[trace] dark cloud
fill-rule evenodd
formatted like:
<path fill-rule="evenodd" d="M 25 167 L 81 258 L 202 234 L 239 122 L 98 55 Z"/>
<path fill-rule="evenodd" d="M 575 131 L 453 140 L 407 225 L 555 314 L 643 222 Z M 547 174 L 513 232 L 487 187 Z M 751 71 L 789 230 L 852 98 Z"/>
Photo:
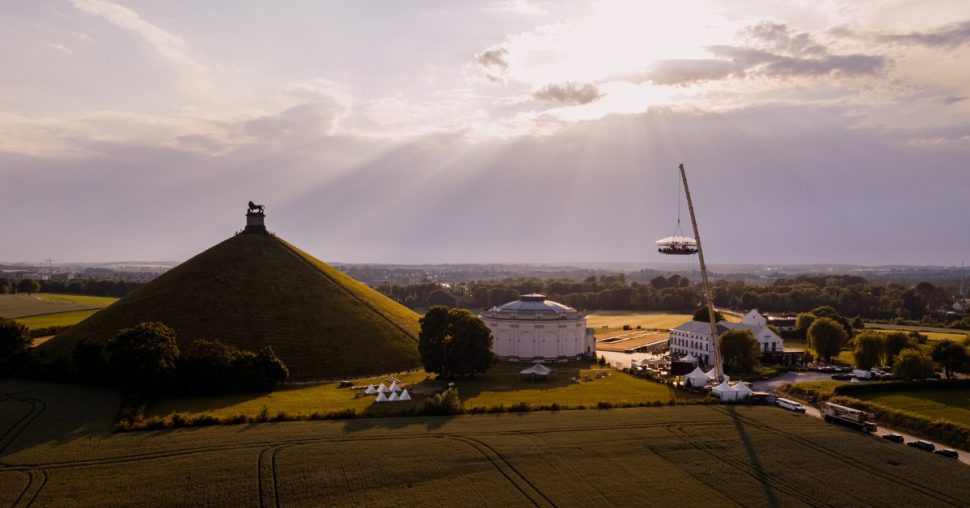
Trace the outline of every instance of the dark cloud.
<path fill-rule="evenodd" d="M 882 34 L 875 36 L 878 41 L 886 42 L 944 48 L 953 48 L 970 43 L 970 21 L 964 21 L 959 23 L 948 25 L 929 31 L 916 31 L 903 34 Z"/>
<path fill-rule="evenodd" d="M 784 24 L 769 22 L 763 22 L 743 28 L 739 33 L 748 43 L 740 46 L 722 45 L 705 47 L 716 59 L 683 59 L 658 61 L 647 73 L 617 78 L 638 84 L 647 80 L 659 85 L 680 85 L 685 86 L 700 82 L 734 78 L 765 76 L 770 77 L 816 77 L 830 75 L 853 76 L 876 75 L 890 63 L 886 57 L 879 55 L 855 54 L 833 54 L 828 48 L 817 41 L 808 32 L 798 32 Z"/>
<path fill-rule="evenodd" d="M 756 45 L 772 51 L 786 53 L 792 55 L 823 55 L 829 53 L 823 45 L 818 44 L 810 34 L 806 32 L 797 33 L 796 31 L 784 24 L 766 21 L 746 27 L 740 31 L 741 35 L 752 41 Z"/>
<path fill-rule="evenodd" d="M 484 76 L 488 81 L 498 84 L 505 84 L 506 81 L 505 76 L 509 66 L 506 57 L 509 51 L 499 46 L 495 46 L 475 55 L 475 60 L 482 68 L 484 72 Z"/>
<path fill-rule="evenodd" d="M 964 101 L 969 98 L 966 96 L 949 96 L 943 99 L 944 105 L 950 105 Z"/>
<path fill-rule="evenodd" d="M 507 70 L 509 65 L 505 58 L 508 54 L 508 52 L 505 48 L 499 47 L 494 47 L 480 53 L 475 56 L 475 60 L 483 67 L 487 69 L 494 69 Z"/>
<path fill-rule="evenodd" d="M 581 105 L 590 103 L 600 98 L 604 95 L 595 84 L 587 83 L 581 84 L 568 82 L 560 84 L 550 84 L 543 87 L 536 91 L 532 95 L 534 99 L 555 102 L 568 105 Z"/>
<path fill-rule="evenodd" d="M 659 85 L 687 85 L 697 82 L 722 79 L 727 77 L 737 70 L 737 66 L 732 61 L 709 59 L 679 59 L 675 60 L 662 60 L 656 63 L 652 70 L 645 75 L 639 81 L 648 80 Z"/>

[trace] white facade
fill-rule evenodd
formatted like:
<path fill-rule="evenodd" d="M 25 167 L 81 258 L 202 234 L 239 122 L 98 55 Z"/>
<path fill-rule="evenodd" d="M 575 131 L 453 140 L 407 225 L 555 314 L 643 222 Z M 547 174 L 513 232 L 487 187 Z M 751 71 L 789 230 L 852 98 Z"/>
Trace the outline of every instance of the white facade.
<path fill-rule="evenodd" d="M 492 332 L 493 338 L 493 351 L 499 358 L 507 360 L 531 360 L 535 359 L 550 360 L 575 358 L 595 355 L 595 337 L 592 329 L 586 327 L 587 317 L 585 313 L 562 304 L 546 300 L 544 295 L 532 294 L 523 296 L 519 300 L 486 310 L 479 316 Z"/>
<path fill-rule="evenodd" d="M 710 322 L 690 321 L 670 330 L 670 337 L 669 341 L 671 356 L 677 357 L 689 354 L 697 358 L 705 365 L 711 365 L 713 352 L 711 337 Z M 783 351 L 783 342 L 781 338 L 765 325 L 766 319 L 754 310 L 742 317 L 742 323 L 731 323 L 723 320 L 717 323 L 717 334 L 721 335 L 729 330 L 744 329 L 750 330 L 759 344 L 759 348 L 762 353 L 777 352 Z"/>

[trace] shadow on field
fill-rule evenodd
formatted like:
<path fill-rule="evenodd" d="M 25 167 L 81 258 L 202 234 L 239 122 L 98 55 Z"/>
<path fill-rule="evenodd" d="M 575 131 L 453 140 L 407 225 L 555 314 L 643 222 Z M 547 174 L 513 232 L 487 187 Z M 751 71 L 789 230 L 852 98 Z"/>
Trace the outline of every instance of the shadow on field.
<path fill-rule="evenodd" d="M 777 508 L 780 504 L 775 494 L 774 490 L 769 483 L 768 476 L 763 467 L 756 451 L 755 451 L 747 431 L 738 414 L 736 407 L 728 405 L 726 410 L 733 422 L 740 438 L 744 449 L 747 454 L 751 464 L 752 471 L 756 474 L 768 500 L 769 505 Z"/>
<path fill-rule="evenodd" d="M 5 380 L 0 383 L 0 393 L 6 394 L 7 402 L 17 402 L 18 408 L 14 415 L 3 415 L 2 438 L 0 442 L 0 455 L 7 455 L 42 444 L 60 445 L 82 437 L 110 434 L 114 417 L 120 405 L 121 397 L 115 390 L 99 387 L 21 380 Z"/>
<path fill-rule="evenodd" d="M 343 428 L 344 432 L 358 432 L 376 429 L 393 430 L 400 430 L 410 428 L 422 427 L 426 430 L 430 431 L 439 429 L 449 422 L 455 419 L 457 415 L 448 415 L 444 416 L 404 417 L 387 417 L 365 418 L 354 419 L 345 421 Z"/>

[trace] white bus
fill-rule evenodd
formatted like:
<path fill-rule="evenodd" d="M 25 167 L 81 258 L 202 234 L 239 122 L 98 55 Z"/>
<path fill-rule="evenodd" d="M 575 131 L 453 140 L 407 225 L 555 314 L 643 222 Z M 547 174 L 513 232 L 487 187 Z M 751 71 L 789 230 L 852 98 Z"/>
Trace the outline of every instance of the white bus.
<path fill-rule="evenodd" d="M 791 411 L 804 413 L 806 411 L 805 407 L 801 404 L 797 402 L 787 399 L 782 398 L 778 398 L 777 401 L 778 406 L 787 409 Z"/>

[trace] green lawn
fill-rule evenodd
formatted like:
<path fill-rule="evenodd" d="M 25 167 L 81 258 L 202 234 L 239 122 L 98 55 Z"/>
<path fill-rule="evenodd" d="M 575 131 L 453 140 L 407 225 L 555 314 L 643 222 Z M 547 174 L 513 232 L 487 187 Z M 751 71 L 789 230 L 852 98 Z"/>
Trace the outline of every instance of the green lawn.
<path fill-rule="evenodd" d="M 556 403 L 563 407 L 594 406 L 601 401 L 617 404 L 635 404 L 650 402 L 686 401 L 696 397 L 675 391 L 669 387 L 611 369 L 591 369 L 591 362 L 573 362 L 566 364 L 551 364 L 555 375 L 549 380 L 532 380 L 518 373 L 530 364 L 503 362 L 494 367 L 485 375 L 454 380 L 465 408 L 497 406 L 501 404 L 508 406 L 523 402 L 533 405 L 549 405 Z M 240 415 L 255 416 L 265 407 L 271 416 L 281 411 L 291 415 L 307 415 L 317 412 L 322 414 L 347 409 L 361 413 L 366 410 L 389 411 L 405 404 L 378 404 L 373 401 L 373 396 L 355 397 L 361 391 L 348 388 L 339 388 L 337 383 L 307 385 L 289 385 L 268 393 L 164 398 L 149 405 L 145 416 L 165 416 L 176 412 L 192 417 L 206 414 L 218 417 Z M 416 401 L 428 394 L 446 388 L 448 383 L 422 371 L 402 375 L 396 378 L 411 390 Z M 354 380 L 355 385 L 362 386 L 384 382 L 389 385 L 387 376 Z M 579 383 L 570 381 L 574 377 L 584 380 Z"/>
<path fill-rule="evenodd" d="M 966 332 L 958 331 L 950 331 L 946 332 L 936 331 L 924 331 L 919 332 L 927 337 L 931 341 L 947 340 L 947 339 L 958 342 L 961 342 L 970 336 Z M 872 328 L 867 326 L 866 330 L 871 330 L 886 333 L 898 331 L 904 331 L 899 329 L 876 328 L 874 324 Z"/>
<path fill-rule="evenodd" d="M 852 396 L 871 402 L 880 404 L 895 409 L 922 415 L 932 419 L 946 420 L 970 427 L 970 390 L 966 389 L 960 390 L 909 391 L 903 391 L 891 393 L 853 394 Z"/>
<path fill-rule="evenodd" d="M 83 295 L 74 295 L 50 293 L 38 293 L 33 295 L 42 300 L 58 302 L 67 302 L 93 306 L 100 307 L 107 307 L 120 298 L 114 297 Z"/>
<path fill-rule="evenodd" d="M 70 326 L 76 324 L 99 311 L 99 309 L 83 310 L 33 316 L 18 318 L 16 320 L 31 329 L 43 328 L 54 326 Z"/>
<path fill-rule="evenodd" d="M 265 407 L 271 416 L 281 411 L 291 415 L 309 415 L 315 412 L 323 414 L 350 408 L 359 413 L 376 404 L 373 396 L 363 396 L 362 391 L 349 388 L 340 388 L 336 382 L 308 385 L 299 384 L 287 385 L 271 392 L 259 394 L 245 394 L 169 397 L 151 403 L 146 411 L 146 416 L 162 416 L 178 413 L 189 416 L 210 415 L 218 417 L 227 417 L 237 415 L 255 416 Z M 424 380 L 429 375 L 421 371 L 396 376 L 399 382 L 407 386 Z M 355 380 L 357 386 L 382 383 L 390 384 L 387 376 L 377 377 Z M 395 406 L 399 407 L 404 404 L 391 403 L 386 407 Z"/>

